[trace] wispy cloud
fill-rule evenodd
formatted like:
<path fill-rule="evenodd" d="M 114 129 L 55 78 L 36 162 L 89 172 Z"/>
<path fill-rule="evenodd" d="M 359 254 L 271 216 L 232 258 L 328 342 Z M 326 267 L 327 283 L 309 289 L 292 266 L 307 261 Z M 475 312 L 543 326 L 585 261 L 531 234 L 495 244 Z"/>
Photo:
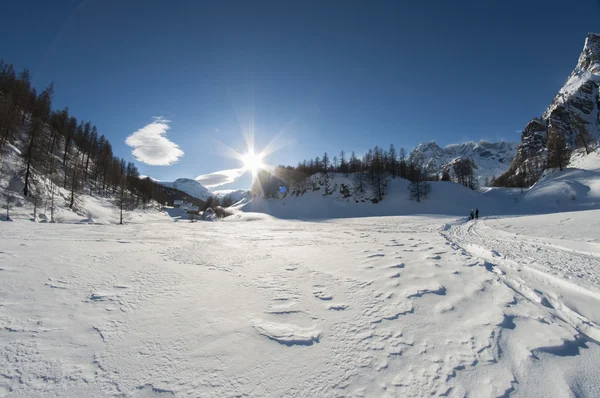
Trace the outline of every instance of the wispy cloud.
<path fill-rule="evenodd" d="M 196 181 L 200 182 L 200 183 L 208 188 L 216 187 L 219 186 L 234 182 L 235 181 L 244 174 L 247 170 L 243 168 L 233 169 L 223 170 L 203 175 L 196 177 Z"/>
<path fill-rule="evenodd" d="M 146 164 L 156 166 L 167 166 L 176 162 L 184 153 L 175 143 L 166 138 L 166 133 L 169 128 L 168 124 L 170 121 L 160 117 L 155 117 L 153 122 L 136 131 L 128 137 L 125 142 L 129 146 L 133 148 L 132 155 L 139 161 Z"/>

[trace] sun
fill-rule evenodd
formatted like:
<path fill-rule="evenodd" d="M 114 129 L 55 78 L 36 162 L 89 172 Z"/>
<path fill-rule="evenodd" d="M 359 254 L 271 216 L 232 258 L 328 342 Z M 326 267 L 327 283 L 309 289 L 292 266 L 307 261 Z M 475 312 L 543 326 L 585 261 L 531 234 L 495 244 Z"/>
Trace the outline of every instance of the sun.
<path fill-rule="evenodd" d="M 265 167 L 263 163 L 263 154 L 257 154 L 251 150 L 246 153 L 246 154 L 242 155 L 242 161 L 245 169 L 252 172 L 254 174 L 259 170 Z"/>

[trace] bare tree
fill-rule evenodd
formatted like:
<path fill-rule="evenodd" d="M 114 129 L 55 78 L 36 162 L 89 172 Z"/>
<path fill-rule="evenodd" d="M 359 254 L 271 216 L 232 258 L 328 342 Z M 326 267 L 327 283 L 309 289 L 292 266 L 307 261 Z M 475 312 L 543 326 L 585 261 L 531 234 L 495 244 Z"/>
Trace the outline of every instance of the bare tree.
<path fill-rule="evenodd" d="M 51 183 L 50 202 L 50 213 L 51 211 L 50 223 L 55 223 L 56 221 L 54 217 L 55 205 L 55 200 L 54 202 L 55 197 L 56 187 L 54 183 L 52 181 Z"/>
<path fill-rule="evenodd" d="M 120 212 L 120 216 L 119 223 L 121 225 L 123 225 L 123 210 L 126 205 L 126 177 L 122 175 L 121 179 L 119 191 L 118 204 Z"/>
<path fill-rule="evenodd" d="M 587 155 L 591 152 L 592 148 L 591 148 L 594 141 L 586 126 L 585 121 L 578 115 L 576 115 L 574 123 L 573 123 L 575 131 L 577 132 L 576 137 L 577 145 L 580 147 L 584 147 Z"/>
<path fill-rule="evenodd" d="M 560 135 L 552 125 L 550 125 L 548 135 L 547 149 L 548 153 L 548 167 L 553 168 L 558 167 L 561 171 L 565 168 L 569 161 L 571 155 L 571 151 L 562 135 Z"/>
<path fill-rule="evenodd" d="M 33 222 L 38 222 L 37 210 L 38 204 L 38 196 L 34 194 L 33 199 L 34 208 L 33 213 Z"/>
<path fill-rule="evenodd" d="M 426 180 L 426 172 L 424 169 L 424 160 L 421 154 L 417 154 L 410 157 L 407 169 L 407 176 L 410 181 L 409 187 L 410 199 L 420 202 L 422 199 L 427 197 L 430 188 L 429 184 Z"/>
<path fill-rule="evenodd" d="M 9 189 L 5 189 L 4 195 L 6 212 L 6 221 L 12 221 L 10 217 L 10 210 L 15 198 L 14 192 Z"/>
<path fill-rule="evenodd" d="M 477 188 L 476 184 L 474 171 L 477 167 L 474 161 L 469 158 L 457 158 L 452 163 L 452 169 L 455 175 L 457 182 L 473 190 Z"/>

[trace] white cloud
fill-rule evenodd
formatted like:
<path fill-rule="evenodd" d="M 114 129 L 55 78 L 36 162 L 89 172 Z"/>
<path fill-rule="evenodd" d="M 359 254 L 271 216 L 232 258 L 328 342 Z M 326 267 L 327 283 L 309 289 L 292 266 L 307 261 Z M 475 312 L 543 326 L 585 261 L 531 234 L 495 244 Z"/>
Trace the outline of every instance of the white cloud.
<path fill-rule="evenodd" d="M 125 143 L 133 149 L 132 153 L 136 160 L 149 165 L 158 166 L 166 166 L 174 163 L 185 154 L 176 144 L 165 137 L 166 133 L 169 128 L 168 124 L 170 121 L 160 117 L 155 117 L 153 122 L 136 131 L 126 139 Z"/>
<path fill-rule="evenodd" d="M 247 170 L 240 168 L 238 169 L 233 169 L 223 170 L 203 175 L 196 177 L 196 181 L 200 182 L 200 183 L 208 188 L 215 187 L 233 182 L 243 175 Z"/>

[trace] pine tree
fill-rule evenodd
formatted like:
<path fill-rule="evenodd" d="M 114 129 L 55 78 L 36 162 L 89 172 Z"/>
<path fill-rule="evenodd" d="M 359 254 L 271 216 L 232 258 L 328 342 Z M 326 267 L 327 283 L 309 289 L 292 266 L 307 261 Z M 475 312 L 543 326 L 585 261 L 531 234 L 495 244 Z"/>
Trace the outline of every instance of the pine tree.
<path fill-rule="evenodd" d="M 6 213 L 6 221 L 11 221 L 10 214 L 10 212 L 11 206 L 15 199 L 15 195 L 13 191 L 9 189 L 5 189 L 4 196 L 5 205 Z"/>
<path fill-rule="evenodd" d="M 388 153 L 388 172 L 390 172 L 393 178 L 395 178 L 397 174 L 398 170 L 397 159 L 396 160 L 397 156 L 396 150 L 393 144 L 390 144 L 390 145 Z"/>
<path fill-rule="evenodd" d="M 43 131 L 43 125 L 41 120 L 37 116 L 33 121 L 29 133 L 29 140 L 27 148 L 25 152 L 26 164 L 26 168 L 23 195 L 28 196 L 30 185 L 30 179 L 33 165 L 41 158 L 42 151 L 39 145 Z"/>
<path fill-rule="evenodd" d="M 407 167 L 407 177 L 411 182 L 409 185 L 410 198 L 419 202 L 426 197 L 429 191 L 429 185 L 425 179 L 426 173 L 423 168 L 424 160 L 422 154 L 415 154 L 410 156 Z"/>
<path fill-rule="evenodd" d="M 441 180 L 444 181 L 451 181 L 451 177 L 448 169 L 446 168 L 443 169 Z"/>
<path fill-rule="evenodd" d="M 549 127 L 547 147 L 548 159 L 548 167 L 553 168 L 558 167 L 562 172 L 563 168 L 569 163 L 571 152 L 563 136 L 558 133 L 554 127 L 551 124 Z"/>
<path fill-rule="evenodd" d="M 123 212 L 126 205 L 126 187 L 127 183 L 126 178 L 124 175 L 120 178 L 120 186 L 118 202 L 120 218 L 119 219 L 119 224 L 122 225 L 123 223 Z"/>
<path fill-rule="evenodd" d="M 453 161 L 452 165 L 452 169 L 457 180 L 457 182 L 473 190 L 477 188 L 475 180 L 475 176 L 474 171 L 477 167 L 474 161 L 469 158 L 458 158 Z"/>
<path fill-rule="evenodd" d="M 346 160 L 346 156 L 344 151 L 343 150 L 340 152 L 340 156 L 339 160 L 340 162 L 339 171 L 347 176 L 349 169 L 348 164 Z"/>
<path fill-rule="evenodd" d="M 384 157 L 385 155 L 383 150 L 377 146 L 373 149 L 373 155 L 371 165 L 372 180 L 373 192 L 377 201 L 381 201 L 384 195 L 385 181 L 385 162 Z"/>
<path fill-rule="evenodd" d="M 19 81 L 19 91 L 18 95 L 17 104 L 20 109 L 22 114 L 21 121 L 21 126 L 25 125 L 26 114 L 31 111 L 32 105 L 35 98 L 35 92 L 32 93 L 31 88 L 31 73 L 26 67 L 19 75 L 18 79 Z M 33 93 L 33 99 L 31 98 Z"/>
<path fill-rule="evenodd" d="M 590 153 L 592 149 L 592 145 L 594 141 L 586 126 L 586 124 L 582 117 L 576 114 L 575 119 L 573 126 L 576 132 L 576 136 L 577 146 L 585 148 L 586 155 Z"/>
<path fill-rule="evenodd" d="M 366 184 L 366 180 L 367 178 L 366 174 L 362 172 L 359 172 L 354 174 L 354 192 L 357 193 L 364 193 Z"/>
<path fill-rule="evenodd" d="M 0 109 L 0 149 L 3 149 L 8 142 L 13 138 L 18 122 L 18 117 L 20 98 L 25 95 L 24 93 L 25 89 L 21 81 L 16 78 L 13 66 L 9 64 L 2 73 L 2 87 L 3 97 L 0 103 L 2 106 Z"/>
<path fill-rule="evenodd" d="M 54 223 L 56 222 L 54 217 L 55 205 L 55 191 L 56 193 L 55 185 L 52 181 L 51 183 L 50 202 L 50 206 L 51 216 L 50 223 Z"/>
<path fill-rule="evenodd" d="M 404 148 L 400 148 L 399 153 L 399 162 L 398 166 L 399 170 L 399 176 L 402 178 L 406 179 L 408 178 L 407 171 L 406 152 Z"/>
<path fill-rule="evenodd" d="M 327 174 L 330 166 L 330 163 L 329 158 L 327 152 L 325 152 L 322 159 L 322 171 L 326 174 Z"/>
<path fill-rule="evenodd" d="M 356 156 L 354 151 L 352 151 L 351 154 L 349 162 L 349 168 L 351 173 L 355 173 L 359 171 L 359 161 L 357 157 Z M 340 172 L 342 171 L 340 165 Z"/>

